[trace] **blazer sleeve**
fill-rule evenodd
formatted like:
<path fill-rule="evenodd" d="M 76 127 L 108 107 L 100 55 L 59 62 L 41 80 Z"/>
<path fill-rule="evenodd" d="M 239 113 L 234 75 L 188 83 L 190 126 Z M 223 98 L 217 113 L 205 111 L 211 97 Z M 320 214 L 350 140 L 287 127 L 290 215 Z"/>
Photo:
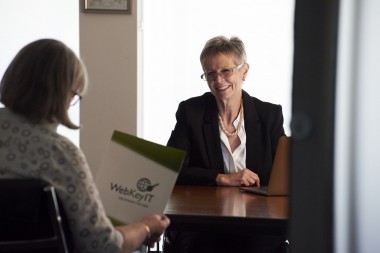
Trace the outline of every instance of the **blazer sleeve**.
<path fill-rule="evenodd" d="M 194 155 L 194 153 L 198 153 L 200 149 L 196 150 L 193 150 L 198 148 L 193 145 L 194 141 L 194 132 L 194 128 L 198 128 L 199 124 L 196 120 L 200 120 L 201 117 L 195 117 L 191 116 L 185 106 L 185 102 L 181 102 L 176 113 L 176 119 L 177 121 L 174 130 L 173 130 L 169 139 L 167 145 L 186 151 L 187 155 L 187 161 L 182 168 L 178 176 L 176 184 L 187 185 L 195 185 L 216 186 L 216 178 L 219 172 L 216 170 L 211 168 L 207 168 L 201 165 L 205 163 L 198 154 Z"/>

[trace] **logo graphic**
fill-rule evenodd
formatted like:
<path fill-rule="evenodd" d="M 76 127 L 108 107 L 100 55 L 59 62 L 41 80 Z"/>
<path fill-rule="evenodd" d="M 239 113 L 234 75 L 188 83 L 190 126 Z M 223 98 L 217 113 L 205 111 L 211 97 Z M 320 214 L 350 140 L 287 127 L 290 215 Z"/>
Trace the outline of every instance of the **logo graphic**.
<path fill-rule="evenodd" d="M 151 181 L 147 178 L 142 178 L 138 180 L 136 185 L 138 190 L 140 190 L 142 192 L 149 192 L 153 191 L 154 188 L 160 184 L 158 183 L 152 185 Z"/>

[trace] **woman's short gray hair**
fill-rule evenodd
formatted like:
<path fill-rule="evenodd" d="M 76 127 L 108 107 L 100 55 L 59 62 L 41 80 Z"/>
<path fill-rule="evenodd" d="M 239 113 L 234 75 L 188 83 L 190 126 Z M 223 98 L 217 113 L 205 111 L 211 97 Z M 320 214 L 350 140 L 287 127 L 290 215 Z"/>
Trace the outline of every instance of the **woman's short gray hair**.
<path fill-rule="evenodd" d="M 229 39 L 224 36 L 217 36 L 207 41 L 200 55 L 200 60 L 203 67 L 205 62 L 208 57 L 216 55 L 222 53 L 228 55 L 233 55 L 235 58 L 235 64 L 240 64 L 245 63 L 247 59 L 244 44 L 239 38 L 234 36 Z"/>
<path fill-rule="evenodd" d="M 76 56 L 74 52 L 63 43 L 59 41 L 51 39 L 42 39 L 33 42 L 22 48 L 12 61 L 5 72 L 0 84 L 0 101 L 8 108 L 14 112 L 23 116 L 34 124 L 45 122 L 60 123 L 72 129 L 80 128 L 72 123 L 68 115 L 68 108 L 73 92 L 84 91 L 87 87 L 87 72 L 85 67 L 81 60 Z"/>

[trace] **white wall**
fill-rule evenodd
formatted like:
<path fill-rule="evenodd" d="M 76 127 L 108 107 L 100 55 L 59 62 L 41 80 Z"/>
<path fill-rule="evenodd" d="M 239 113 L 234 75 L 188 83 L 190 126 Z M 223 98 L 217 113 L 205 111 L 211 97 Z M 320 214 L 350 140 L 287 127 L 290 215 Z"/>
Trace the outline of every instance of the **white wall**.
<path fill-rule="evenodd" d="M 217 35 L 234 36 L 240 37 L 245 43 L 250 70 L 243 87 L 251 95 L 263 100 L 282 105 L 285 119 L 284 126 L 287 134 L 290 134 L 291 104 L 293 52 L 293 38 L 294 0 L 237 0 L 232 2 L 228 0 L 205 0 L 188 1 L 162 0 L 160 1 L 143 1 L 143 14 L 141 20 L 142 42 L 142 88 L 141 119 L 139 126 L 139 135 L 162 144 L 166 143 L 175 124 L 175 115 L 179 102 L 193 96 L 198 96 L 209 90 L 206 82 L 201 79 L 202 70 L 199 58 L 202 49 L 207 40 Z"/>
<path fill-rule="evenodd" d="M 79 20 L 78 5 L 76 1 L 68 1 L 63 4 L 61 0 L 22 0 L 12 1 L 0 0 L 0 39 L 1 43 L 0 52 L 0 77 L 2 77 L 6 69 L 14 57 L 21 48 L 32 41 L 43 38 L 51 38 L 60 40 L 70 47 L 78 54 L 79 52 Z M 58 132 L 70 138 L 75 144 L 79 145 L 79 131 L 71 130 L 60 125 Z M 71 108 L 69 112 L 71 117 L 75 123 L 79 124 L 79 105 Z"/>
<path fill-rule="evenodd" d="M 339 253 L 354 252 L 367 253 L 378 252 L 380 248 L 380 242 L 378 232 L 380 225 L 380 209 L 379 192 L 380 164 L 378 160 L 380 137 L 378 129 L 380 122 L 380 73 L 379 69 L 380 61 L 380 35 L 379 31 L 380 23 L 380 2 L 376 0 L 341 0 L 338 70 L 337 105 L 336 114 L 336 132 L 335 195 L 335 227 L 336 247 L 335 252 Z"/>
<path fill-rule="evenodd" d="M 115 129 L 132 134 L 137 134 L 137 12 L 137 4 L 135 0 L 131 0 L 131 14 L 114 14 L 86 13 L 80 12 L 80 55 L 87 67 L 90 80 L 88 94 L 82 99 L 80 111 L 82 127 L 80 137 L 81 143 L 81 147 L 86 155 L 92 171 L 96 174 L 107 145 L 111 137 L 112 133 Z"/>

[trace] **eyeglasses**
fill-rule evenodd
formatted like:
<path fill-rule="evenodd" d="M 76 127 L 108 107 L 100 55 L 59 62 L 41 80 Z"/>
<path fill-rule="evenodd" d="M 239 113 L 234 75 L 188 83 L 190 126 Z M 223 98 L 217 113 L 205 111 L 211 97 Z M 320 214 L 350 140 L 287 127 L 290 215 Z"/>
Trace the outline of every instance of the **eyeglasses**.
<path fill-rule="evenodd" d="M 217 77 L 219 75 L 224 78 L 230 77 L 235 71 L 240 69 L 245 63 L 244 63 L 232 68 L 225 68 L 221 70 L 218 72 L 213 71 L 206 73 L 205 73 L 201 75 L 201 79 L 205 80 L 206 81 L 214 81 Z"/>
<path fill-rule="evenodd" d="M 76 92 L 72 91 L 74 95 L 70 104 L 70 106 L 73 106 L 77 104 L 82 98 L 83 97 Z"/>

